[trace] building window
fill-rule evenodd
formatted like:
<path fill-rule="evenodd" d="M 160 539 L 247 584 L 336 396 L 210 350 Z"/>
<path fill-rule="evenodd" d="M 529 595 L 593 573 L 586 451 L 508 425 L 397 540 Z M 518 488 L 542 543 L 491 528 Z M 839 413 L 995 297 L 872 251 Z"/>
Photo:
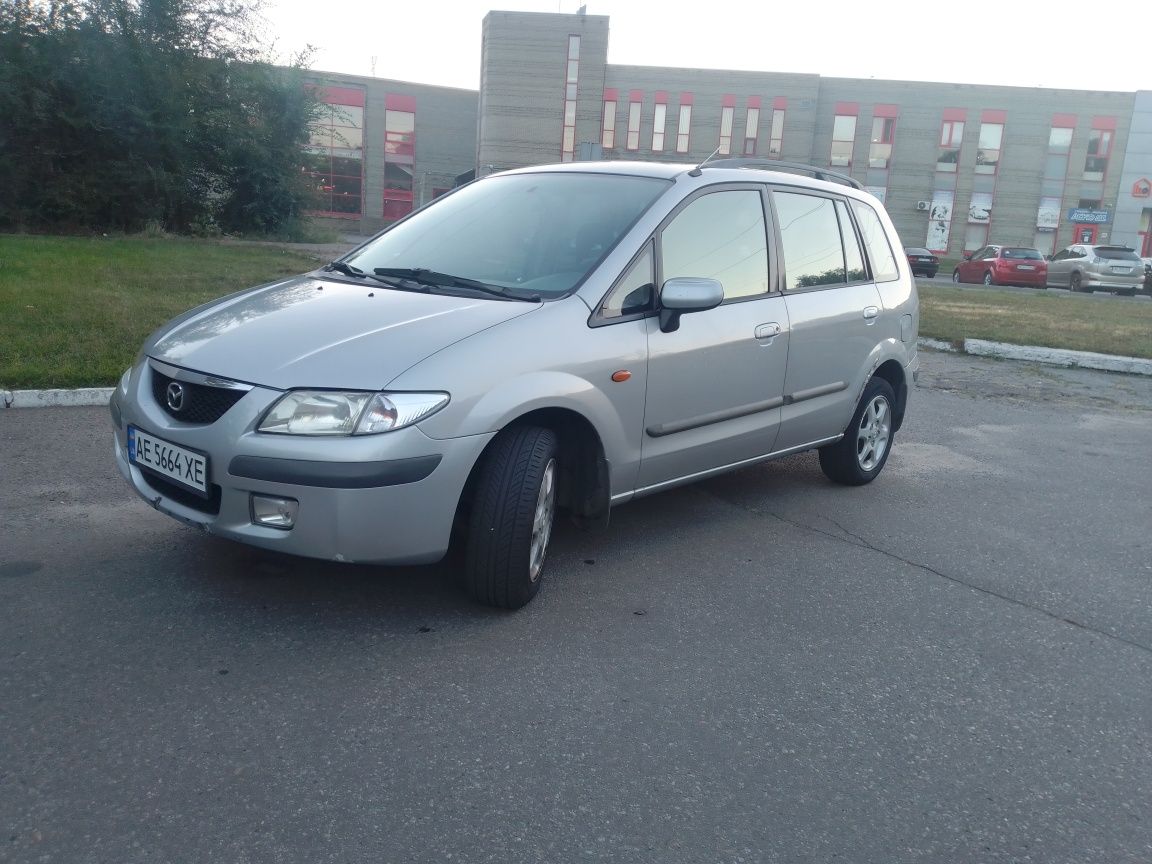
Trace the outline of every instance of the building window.
<path fill-rule="evenodd" d="M 743 155 L 752 156 L 756 154 L 760 115 L 760 97 L 748 97 L 743 151 Z"/>
<path fill-rule="evenodd" d="M 734 118 L 735 97 L 731 95 L 723 96 L 718 153 L 722 155 L 731 155 L 732 133 Z"/>
<path fill-rule="evenodd" d="M 1113 130 L 1093 128 L 1089 134 L 1088 148 L 1084 166 L 1083 179 L 1089 181 L 1103 181 L 1106 172 L 1113 140 Z"/>
<path fill-rule="evenodd" d="M 942 125 L 937 160 L 936 171 L 955 173 L 960 159 L 965 124 L 962 119 L 945 119 Z"/>
<path fill-rule="evenodd" d="M 626 145 L 626 149 L 634 151 L 639 149 L 639 139 L 642 102 L 642 91 L 632 91 L 630 95 Z"/>
<path fill-rule="evenodd" d="M 663 152 L 667 121 L 667 93 L 658 90 L 655 96 L 655 102 L 653 118 L 653 127 L 651 147 L 652 152 Z"/>
<path fill-rule="evenodd" d="M 770 134 L 769 151 L 769 157 L 773 159 L 780 159 L 782 152 L 782 142 L 785 118 L 785 109 L 781 108 L 777 108 L 773 110 Z"/>
<path fill-rule="evenodd" d="M 562 144 L 561 161 L 567 162 L 574 160 L 575 146 L 575 134 L 580 45 L 581 37 L 577 35 L 570 35 L 568 42 L 568 52 L 566 70 L 565 93 L 563 112 Z"/>
<path fill-rule="evenodd" d="M 302 171 L 308 178 L 315 192 L 314 204 L 315 212 L 341 216 L 360 216 L 362 212 L 363 162 L 364 91 L 352 88 L 315 88 L 322 105 L 319 114 L 309 126 L 309 145 L 304 149 Z"/>
<path fill-rule="evenodd" d="M 414 202 L 413 187 L 415 144 L 415 98 L 396 94 L 387 94 L 385 108 L 385 150 L 383 219 L 392 221 L 402 218 L 412 211 Z"/>
<path fill-rule="evenodd" d="M 829 164 L 834 167 L 851 167 L 852 157 L 857 121 L 857 116 L 835 115 L 834 122 Z"/>
<path fill-rule="evenodd" d="M 605 89 L 604 96 L 601 145 L 603 149 L 613 149 L 615 142 L 615 130 L 618 92 L 614 89 Z"/>
<path fill-rule="evenodd" d="M 682 93 L 677 134 L 676 153 L 689 153 L 690 132 L 693 100 L 692 93 Z"/>
<path fill-rule="evenodd" d="M 996 174 L 1000 159 L 1004 124 L 983 122 L 980 127 L 975 174 Z"/>
<path fill-rule="evenodd" d="M 874 117 L 873 122 L 869 153 L 869 168 L 884 169 L 888 168 L 891 155 L 896 123 L 896 117 Z"/>

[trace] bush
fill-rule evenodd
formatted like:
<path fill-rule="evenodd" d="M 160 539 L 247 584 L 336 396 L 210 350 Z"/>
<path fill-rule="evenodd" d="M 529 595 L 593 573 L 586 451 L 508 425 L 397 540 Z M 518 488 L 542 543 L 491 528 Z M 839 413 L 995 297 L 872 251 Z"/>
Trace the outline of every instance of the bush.
<path fill-rule="evenodd" d="M 18 0 L 0 3 L 0 180 L 0 230 L 166 231 L 201 234 L 271 232 L 306 209 L 311 193 L 300 170 L 300 149 L 307 141 L 307 125 L 318 109 L 314 94 L 303 83 L 303 57 L 288 69 L 274 66 L 262 39 L 254 0 Z"/>

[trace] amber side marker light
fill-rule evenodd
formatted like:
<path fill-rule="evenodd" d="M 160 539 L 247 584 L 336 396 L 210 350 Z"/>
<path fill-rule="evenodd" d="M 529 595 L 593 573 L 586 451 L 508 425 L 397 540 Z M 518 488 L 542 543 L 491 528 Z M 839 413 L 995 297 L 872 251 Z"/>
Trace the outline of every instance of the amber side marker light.
<path fill-rule="evenodd" d="M 632 373 L 627 370 L 618 370 L 611 375 L 611 380 L 618 383 L 626 381 L 632 377 Z"/>

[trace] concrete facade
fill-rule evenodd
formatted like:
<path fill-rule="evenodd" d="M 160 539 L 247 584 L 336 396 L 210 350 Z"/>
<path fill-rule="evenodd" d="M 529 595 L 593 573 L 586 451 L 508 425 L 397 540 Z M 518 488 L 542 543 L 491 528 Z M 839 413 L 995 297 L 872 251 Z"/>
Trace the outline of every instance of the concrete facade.
<path fill-rule="evenodd" d="M 364 139 L 362 151 L 362 200 L 359 214 L 327 215 L 326 219 L 336 228 L 353 233 L 371 234 L 388 224 L 384 214 L 386 143 L 385 116 L 389 96 L 407 97 L 413 104 L 415 117 L 412 198 L 413 207 L 418 207 L 431 200 L 436 189 L 452 189 L 459 174 L 472 170 L 476 161 L 477 91 L 350 75 L 318 72 L 310 76 L 310 83 L 322 89 L 337 88 L 362 92 L 364 97 Z"/>
<path fill-rule="evenodd" d="M 822 77 L 817 75 L 608 64 L 609 20 L 608 16 L 492 11 L 484 18 L 479 92 L 356 76 L 316 73 L 316 84 L 364 91 L 363 193 L 360 213 L 340 216 L 341 228 L 371 233 L 386 224 L 397 210 L 386 211 L 386 110 L 391 96 L 408 97 L 415 106 L 415 153 L 410 157 L 412 206 L 419 207 L 470 170 L 480 175 L 528 165 L 594 158 L 698 163 L 717 150 L 727 109 L 731 157 L 743 156 L 750 109 L 754 109 L 754 156 L 807 163 L 848 173 L 882 198 L 907 246 L 927 246 L 952 259 L 989 242 L 1035 246 L 1048 254 L 1090 235 L 1097 242 L 1125 243 L 1152 255 L 1152 191 L 1144 198 L 1142 180 L 1152 181 L 1152 92 L 1106 92 Z M 888 155 L 873 153 L 874 122 L 892 136 Z M 687 140 L 677 140 L 684 104 L 692 105 Z M 638 103 L 638 127 L 629 141 L 632 102 Z M 773 113 L 781 112 L 782 136 L 773 135 Z M 990 146 L 998 125 L 1002 134 L 998 156 Z M 843 139 L 849 118 L 856 118 L 850 142 Z M 941 142 L 954 127 L 955 145 Z"/>

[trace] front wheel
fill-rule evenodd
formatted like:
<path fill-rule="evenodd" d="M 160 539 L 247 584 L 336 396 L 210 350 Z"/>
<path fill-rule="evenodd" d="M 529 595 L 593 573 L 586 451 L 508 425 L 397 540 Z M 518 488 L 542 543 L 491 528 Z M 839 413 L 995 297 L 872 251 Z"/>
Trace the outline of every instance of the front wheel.
<path fill-rule="evenodd" d="M 1071 292 L 1080 292 L 1082 289 L 1082 283 L 1080 274 L 1074 272 L 1070 277 L 1069 287 Z"/>
<path fill-rule="evenodd" d="M 886 463 L 891 447 L 893 432 L 894 392 L 890 384 L 882 378 L 873 378 L 866 386 L 843 438 L 837 443 L 821 448 L 818 452 L 822 470 L 829 479 L 845 485 L 864 485 L 876 478 Z"/>
<path fill-rule="evenodd" d="M 960 274 L 958 269 L 954 269 L 952 276 L 953 283 L 959 284 L 961 281 Z"/>
<path fill-rule="evenodd" d="M 991 286 L 995 285 L 994 277 L 990 271 L 987 271 L 984 275 L 983 284 L 987 286 Z"/>
<path fill-rule="evenodd" d="M 543 427 L 523 426 L 506 429 L 498 435 L 485 455 L 477 481 L 469 522 L 465 567 L 467 587 L 472 598 L 482 604 L 512 609 L 520 608 L 529 602 L 538 591 L 553 527 L 557 496 L 559 441 L 554 431 Z"/>

